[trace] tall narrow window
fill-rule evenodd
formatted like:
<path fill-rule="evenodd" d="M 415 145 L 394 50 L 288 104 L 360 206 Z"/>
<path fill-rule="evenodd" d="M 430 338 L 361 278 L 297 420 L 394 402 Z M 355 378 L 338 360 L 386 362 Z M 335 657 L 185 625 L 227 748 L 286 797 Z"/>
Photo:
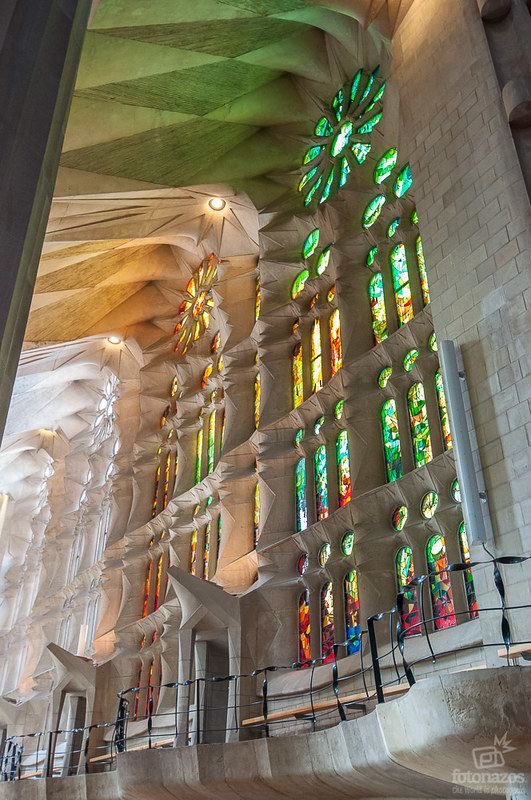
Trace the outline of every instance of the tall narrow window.
<path fill-rule="evenodd" d="M 328 582 L 323 588 L 321 594 L 321 653 L 324 664 L 334 660 L 334 653 L 333 649 L 334 643 L 334 609 L 332 583 Z"/>
<path fill-rule="evenodd" d="M 304 458 L 300 458 L 297 462 L 295 469 L 296 499 L 296 532 L 304 531 L 308 525 L 307 503 L 306 496 L 306 485 L 307 481 L 306 470 L 306 462 Z"/>
<path fill-rule="evenodd" d="M 375 344 L 378 344 L 388 337 L 386 313 L 384 298 L 383 281 L 382 274 L 378 272 L 373 275 L 370 281 L 368 289 L 371 309 L 373 333 Z"/>
<path fill-rule="evenodd" d="M 166 508 L 168 504 L 169 500 L 169 489 L 171 466 L 172 454 L 171 450 L 167 453 L 165 462 L 164 483 L 163 508 Z"/>
<path fill-rule="evenodd" d="M 420 235 L 416 238 L 416 251 L 417 263 L 424 306 L 430 304 L 430 296 L 428 284 L 426 267 L 425 262 L 422 241 Z"/>
<path fill-rule="evenodd" d="M 322 371 L 321 336 L 320 323 L 320 319 L 315 319 L 312 325 L 311 331 L 310 350 L 310 369 L 312 393 L 320 390 L 323 384 Z"/>
<path fill-rule="evenodd" d="M 381 410 L 381 417 L 386 473 L 388 482 L 392 482 L 401 477 L 403 473 L 402 468 L 400 441 L 396 407 L 396 403 L 394 399 L 390 398 L 383 403 Z"/>
<path fill-rule="evenodd" d="M 345 619 L 347 645 L 346 648 L 348 656 L 360 651 L 360 643 L 361 627 L 359 623 L 360 609 L 357 573 L 355 569 L 348 571 L 344 579 Z"/>
<path fill-rule="evenodd" d="M 255 288 L 255 320 L 258 320 L 260 314 L 261 304 L 261 290 L 260 281 L 257 277 Z"/>
<path fill-rule="evenodd" d="M 258 429 L 260 421 L 260 414 L 261 392 L 261 379 L 259 371 L 255 376 L 254 389 L 254 416 L 255 428 Z"/>
<path fill-rule="evenodd" d="M 298 342 L 295 346 L 293 353 L 292 369 L 293 385 L 293 405 L 296 409 L 304 400 L 303 375 L 303 360 L 302 343 Z"/>
<path fill-rule="evenodd" d="M 342 350 L 339 309 L 336 308 L 332 313 L 329 319 L 330 343 L 330 353 L 331 375 L 335 375 L 342 366 Z"/>
<path fill-rule="evenodd" d="M 316 449 L 314 457 L 315 493 L 316 501 L 316 512 L 317 520 L 321 520 L 329 516 L 327 481 L 327 465 L 326 446 L 323 444 Z"/>
<path fill-rule="evenodd" d="M 161 600 L 161 588 L 162 580 L 163 562 L 165 556 L 161 555 L 158 560 L 157 567 L 155 588 L 154 611 L 155 611 L 159 608 Z"/>
<path fill-rule="evenodd" d="M 192 575 L 196 575 L 197 559 L 197 539 L 198 535 L 197 530 L 194 530 L 191 535 L 190 552 L 190 572 Z"/>
<path fill-rule="evenodd" d="M 339 505 L 343 506 L 350 502 L 352 498 L 352 492 L 350 466 L 350 461 L 348 435 L 346 429 L 339 432 L 336 443 L 336 456 L 338 475 L 338 483 Z"/>
<path fill-rule="evenodd" d="M 149 614 L 149 604 L 151 592 L 151 584 L 153 567 L 153 563 L 150 558 L 148 565 L 145 578 L 144 585 L 144 590 L 143 609 L 142 616 L 145 617 Z"/>
<path fill-rule="evenodd" d="M 209 577 L 210 546 L 211 534 L 211 522 L 209 521 L 206 526 L 205 531 L 204 537 L 203 552 L 203 579 L 208 581 Z"/>
<path fill-rule="evenodd" d="M 447 450 L 453 448 L 447 406 L 444 388 L 441 370 L 439 368 L 435 373 L 434 377 L 441 425 L 443 436 L 444 448 Z"/>
<path fill-rule="evenodd" d="M 202 476 L 202 466 L 203 444 L 203 435 L 202 418 L 200 418 L 201 424 L 201 428 L 197 431 L 196 452 L 196 461 L 195 478 L 195 482 L 197 483 L 201 482 Z"/>
<path fill-rule="evenodd" d="M 420 612 L 415 589 L 408 589 L 403 592 L 403 602 L 401 624 L 404 635 L 413 635 L 420 634 Z M 395 565 L 398 591 L 400 592 L 411 582 L 414 577 L 414 565 L 412 551 L 409 546 L 404 546 L 397 552 Z"/>
<path fill-rule="evenodd" d="M 208 474 L 213 472 L 215 465 L 215 443 L 216 421 L 216 411 L 215 409 L 210 412 L 208 424 L 207 451 L 207 468 Z"/>
<path fill-rule="evenodd" d="M 305 662 L 311 660 L 310 632 L 311 630 L 310 621 L 309 593 L 307 590 L 300 596 L 298 608 L 299 647 L 298 657 L 300 662 Z"/>
<path fill-rule="evenodd" d="M 160 463 L 156 470 L 155 482 L 153 498 L 152 507 L 152 517 L 155 517 L 157 515 L 158 507 L 158 498 L 160 482 L 161 472 Z M 162 449 L 160 446 L 157 451 L 157 458 L 160 458 L 160 456 Z"/>
<path fill-rule="evenodd" d="M 430 587 L 434 624 L 435 629 L 444 629 L 455 625 L 456 623 L 450 578 L 447 568 L 448 564 L 444 537 L 437 534 L 429 539 L 426 548 L 427 567 L 430 578 Z"/>
<path fill-rule="evenodd" d="M 405 247 L 403 243 L 399 243 L 392 248 L 389 256 L 398 318 L 400 327 L 413 319 L 413 308 L 406 253 Z"/>
<path fill-rule="evenodd" d="M 475 590 L 473 574 L 471 569 L 467 569 L 463 574 L 467 601 L 470 617 L 472 619 L 476 619 L 479 615 L 479 609 Z M 462 521 L 458 529 L 458 536 L 461 559 L 462 562 L 467 564 L 471 562 L 468 540 L 464 521 Z"/>
<path fill-rule="evenodd" d="M 254 543 L 256 547 L 258 541 L 260 532 L 260 513 L 261 509 L 260 492 L 260 487 L 258 481 L 255 485 L 254 496 L 254 507 L 253 511 L 254 525 Z"/>
<path fill-rule="evenodd" d="M 433 457 L 424 390 L 422 383 L 415 383 L 410 388 L 407 395 L 410 421 L 411 432 L 414 454 L 415 466 L 419 467 L 431 461 Z"/>

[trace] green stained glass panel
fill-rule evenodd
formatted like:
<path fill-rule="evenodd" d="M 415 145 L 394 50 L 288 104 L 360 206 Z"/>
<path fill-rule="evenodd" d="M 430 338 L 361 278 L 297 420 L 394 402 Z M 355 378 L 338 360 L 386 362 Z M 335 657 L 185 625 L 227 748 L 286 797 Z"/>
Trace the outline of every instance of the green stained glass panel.
<path fill-rule="evenodd" d="M 409 388 L 407 396 L 412 440 L 415 464 L 416 467 L 420 467 L 431 461 L 433 457 L 424 389 L 422 383 L 415 383 Z"/>
<path fill-rule="evenodd" d="M 377 67 L 368 77 L 366 85 L 359 102 L 361 104 L 369 95 L 373 85 L 376 77 L 379 71 L 379 67 Z"/>
<path fill-rule="evenodd" d="M 387 235 L 390 239 L 393 236 L 400 225 L 400 217 L 395 217 L 390 223 L 387 230 Z"/>
<path fill-rule="evenodd" d="M 324 116 L 317 121 L 314 131 L 317 136 L 321 137 L 325 137 L 331 135 L 333 131 L 333 127 L 327 118 Z"/>
<path fill-rule="evenodd" d="M 376 256 L 378 252 L 378 247 L 374 245 L 369 251 L 366 257 L 366 266 L 368 267 L 372 266 L 375 260 Z"/>
<path fill-rule="evenodd" d="M 321 429 L 324 424 L 325 420 L 325 416 L 322 416 L 318 417 L 314 424 L 313 429 L 315 435 L 319 434 Z"/>
<path fill-rule="evenodd" d="M 405 371 L 409 373 L 412 369 L 418 357 L 419 353 L 417 349 L 414 348 L 407 352 L 403 360 L 403 366 Z"/>
<path fill-rule="evenodd" d="M 332 167 L 328 176 L 320 198 L 318 203 L 323 203 L 329 198 L 334 179 L 335 175 L 335 169 L 336 168 Z"/>
<path fill-rule="evenodd" d="M 309 258 L 316 250 L 318 246 L 320 237 L 320 229 L 315 227 L 310 233 L 306 239 L 303 246 L 302 254 L 304 259 Z"/>
<path fill-rule="evenodd" d="M 311 202 L 320 186 L 322 181 L 322 174 L 314 184 L 309 191 L 304 201 L 304 206 L 308 206 Z"/>
<path fill-rule="evenodd" d="M 430 581 L 430 589 L 434 621 L 433 623 L 436 630 L 443 629 L 456 625 L 451 583 L 449 574 L 447 570 L 448 563 L 446 554 L 445 539 L 438 534 L 429 539 L 426 548 L 426 557 Z"/>
<path fill-rule="evenodd" d="M 461 503 L 461 494 L 459 482 L 456 477 L 452 482 L 450 490 L 451 496 L 453 500 L 457 503 Z"/>
<path fill-rule="evenodd" d="M 410 219 L 412 224 L 417 225 L 419 221 L 417 209 L 415 207 L 411 213 Z"/>
<path fill-rule="evenodd" d="M 316 512 L 317 520 L 321 520 L 327 517 L 329 513 L 328 506 L 327 479 L 327 468 L 326 447 L 324 444 L 319 446 L 315 452 L 314 457 L 315 484 Z"/>
<path fill-rule="evenodd" d="M 343 187 L 346 183 L 348 179 L 350 172 L 350 166 L 346 157 L 344 155 L 341 160 L 340 167 L 339 188 Z"/>
<path fill-rule="evenodd" d="M 438 496 L 437 492 L 433 491 L 428 491 L 423 497 L 421 501 L 420 511 L 423 518 L 428 519 L 432 518 L 435 514 L 438 506 Z"/>
<path fill-rule="evenodd" d="M 426 267 L 421 237 L 419 235 L 416 240 L 416 252 L 418 271 L 421 285 L 421 289 L 424 305 L 430 304 L 430 296 L 428 284 Z"/>
<path fill-rule="evenodd" d="M 378 385 L 382 388 L 386 388 L 388 381 L 392 374 L 392 369 L 391 365 L 383 368 L 380 372 L 378 376 Z"/>
<path fill-rule="evenodd" d="M 372 99 L 369 104 L 365 107 L 359 116 L 362 117 L 371 112 L 382 98 L 384 94 L 386 87 L 386 81 L 381 86 L 379 90 L 375 93 Z"/>
<path fill-rule="evenodd" d="M 304 458 L 300 458 L 297 462 L 295 469 L 296 508 L 296 531 L 299 532 L 307 528 L 308 522 L 306 495 L 306 462 Z"/>
<path fill-rule="evenodd" d="M 382 273 L 378 272 L 373 275 L 369 284 L 369 296 L 371 308 L 372 322 L 373 331 L 375 343 L 378 344 L 388 337 L 386 314 L 384 297 Z"/>
<path fill-rule="evenodd" d="M 463 574 L 468 607 L 471 619 L 476 619 L 479 615 L 479 609 L 476 596 L 472 569 L 467 569 Z M 460 549 L 461 561 L 467 564 L 471 561 L 470 553 L 465 524 L 464 521 L 460 523 L 458 530 L 458 536 Z"/>
<path fill-rule="evenodd" d="M 351 121 L 346 121 L 341 126 L 338 133 L 337 133 L 332 142 L 331 149 L 331 156 L 335 157 L 339 155 L 347 145 L 353 130 L 353 126 Z"/>
<path fill-rule="evenodd" d="M 346 402 L 342 399 L 336 403 L 334 410 L 334 415 L 336 420 L 340 420 L 342 418 L 344 410 L 344 402 Z"/>
<path fill-rule="evenodd" d="M 318 276 L 324 273 L 328 266 L 330 259 L 331 253 L 331 249 L 332 245 L 327 245 L 329 246 L 325 247 L 318 257 L 316 264 L 316 272 Z"/>
<path fill-rule="evenodd" d="M 342 430 L 338 435 L 336 442 L 336 456 L 338 479 L 338 484 L 339 504 L 341 508 L 352 500 L 352 490 L 350 468 L 350 460 L 348 434 L 347 430 Z"/>
<path fill-rule="evenodd" d="M 296 299 L 301 294 L 304 289 L 305 284 L 309 277 L 309 269 L 305 269 L 299 273 L 295 279 L 292 285 L 291 293 L 292 299 Z"/>
<path fill-rule="evenodd" d="M 362 224 L 364 228 L 369 228 L 375 223 L 380 215 L 386 200 L 385 196 L 382 193 L 374 197 L 365 208 L 362 217 Z"/>
<path fill-rule="evenodd" d="M 361 125 L 356 129 L 356 133 L 361 134 L 368 134 L 372 132 L 374 128 L 378 125 L 381 120 L 383 116 L 383 112 L 378 112 L 378 113 L 369 118 L 366 122 Z"/>
<path fill-rule="evenodd" d="M 364 163 L 371 149 L 371 144 L 356 142 L 351 145 L 351 150 L 356 160 L 360 165 Z"/>
<path fill-rule="evenodd" d="M 216 412 L 214 409 L 209 415 L 207 445 L 207 470 L 209 474 L 214 470 L 215 462 L 215 440 L 216 418 Z"/>
<path fill-rule="evenodd" d="M 386 470 L 386 474 L 388 482 L 395 481 L 403 475 L 402 469 L 401 452 L 396 405 L 395 399 L 391 398 L 382 403 L 381 414 L 382 432 Z"/>
<path fill-rule="evenodd" d="M 415 590 L 411 589 L 404 590 L 404 587 L 409 585 L 414 577 L 414 567 L 412 551 L 408 545 L 400 549 L 396 556 L 396 571 L 397 583 L 399 591 L 403 593 L 403 605 L 401 623 L 405 635 L 415 635 L 420 634 L 420 611 Z"/>
<path fill-rule="evenodd" d="M 443 442 L 445 450 L 452 449 L 453 446 L 448 413 L 442 374 L 439 368 L 435 373 L 434 379 L 437 398 L 442 432 L 443 434 Z"/>
<path fill-rule="evenodd" d="M 344 92 L 342 88 L 337 92 L 332 101 L 332 107 L 336 116 L 336 120 L 340 121 L 342 114 L 343 110 L 344 98 Z"/>
<path fill-rule="evenodd" d="M 353 553 L 354 539 L 354 531 L 347 531 L 344 535 L 342 539 L 341 546 L 342 552 L 345 556 L 349 556 Z"/>
<path fill-rule="evenodd" d="M 302 191 L 303 188 L 310 182 L 317 172 L 318 167 L 316 166 L 303 175 L 298 185 L 298 191 Z"/>
<path fill-rule="evenodd" d="M 432 332 L 429 337 L 428 340 L 428 348 L 433 352 L 437 352 L 438 350 L 438 346 L 436 337 L 434 332 Z"/>
<path fill-rule="evenodd" d="M 331 547 L 329 543 L 324 543 L 321 547 L 319 551 L 318 558 L 320 566 L 323 567 L 325 566 L 330 557 L 331 551 Z"/>
<path fill-rule="evenodd" d="M 413 319 L 413 308 L 405 246 L 401 243 L 394 246 L 391 250 L 389 257 L 399 325 L 401 326 L 409 322 Z"/>
<path fill-rule="evenodd" d="M 378 161 L 374 170 L 373 176 L 375 183 L 380 184 L 386 180 L 392 172 L 396 164 L 398 157 L 398 150 L 395 148 L 389 148 Z"/>
<path fill-rule="evenodd" d="M 296 431 L 294 438 L 295 445 L 298 446 L 302 441 L 304 437 L 304 430 L 305 429 L 301 428 Z"/>
<path fill-rule="evenodd" d="M 407 521 L 408 511 L 406 506 L 402 505 L 396 508 L 393 513 L 392 518 L 392 526 L 395 531 L 401 531 L 404 527 Z"/>
<path fill-rule="evenodd" d="M 321 152 L 324 148 L 321 146 L 316 145 L 311 147 L 306 153 L 303 160 L 303 165 L 307 164 L 315 159 Z"/>
<path fill-rule="evenodd" d="M 359 69 L 355 75 L 351 84 L 350 99 L 352 101 L 354 100 L 358 90 L 360 83 L 362 75 L 362 69 Z"/>
<path fill-rule="evenodd" d="M 412 185 L 413 181 L 410 165 L 408 162 L 402 169 L 397 176 L 393 188 L 394 193 L 397 198 L 401 198 L 408 192 Z"/>

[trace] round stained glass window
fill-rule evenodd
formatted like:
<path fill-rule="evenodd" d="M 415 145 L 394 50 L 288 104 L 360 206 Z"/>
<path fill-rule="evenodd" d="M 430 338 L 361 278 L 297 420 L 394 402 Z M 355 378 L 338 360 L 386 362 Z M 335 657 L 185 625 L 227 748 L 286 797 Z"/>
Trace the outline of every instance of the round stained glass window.
<path fill-rule="evenodd" d="M 452 499 L 457 503 L 461 503 L 461 494 L 459 482 L 456 477 L 452 482 L 450 489 L 450 494 Z"/>
<path fill-rule="evenodd" d="M 324 567 L 329 559 L 331 551 L 331 547 L 329 543 L 324 543 L 319 551 L 318 559 L 321 567 Z"/>
<path fill-rule="evenodd" d="M 344 534 L 341 543 L 341 548 L 343 555 L 347 556 L 351 555 L 353 551 L 354 541 L 354 531 L 349 531 Z"/>
<path fill-rule="evenodd" d="M 403 366 L 405 371 L 409 373 L 412 369 L 419 355 L 418 350 L 414 348 L 407 352 L 403 360 Z"/>
<path fill-rule="evenodd" d="M 433 517 L 437 509 L 439 500 L 437 492 L 433 491 L 429 491 L 422 497 L 420 508 L 421 514 L 425 519 L 429 519 Z"/>
<path fill-rule="evenodd" d="M 388 381 L 392 374 L 392 367 L 388 366 L 383 368 L 380 372 L 378 376 L 378 385 L 382 388 L 386 388 Z"/>
<path fill-rule="evenodd" d="M 408 511 L 406 506 L 402 505 L 397 507 L 394 511 L 392 515 L 392 525 L 395 531 L 401 531 L 404 527 L 407 521 Z"/>
<path fill-rule="evenodd" d="M 303 575 L 307 570 L 309 561 L 307 553 L 302 553 L 299 558 L 297 564 L 297 570 L 299 575 Z"/>

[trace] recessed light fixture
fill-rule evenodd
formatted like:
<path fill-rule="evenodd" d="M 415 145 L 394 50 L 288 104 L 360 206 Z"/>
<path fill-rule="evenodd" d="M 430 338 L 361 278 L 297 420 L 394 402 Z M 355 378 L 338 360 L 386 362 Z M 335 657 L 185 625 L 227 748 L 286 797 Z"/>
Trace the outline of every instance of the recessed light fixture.
<path fill-rule="evenodd" d="M 117 345 L 122 343 L 122 337 L 118 335 L 115 334 L 108 337 L 108 342 L 114 345 Z"/>
<path fill-rule="evenodd" d="M 223 199 L 219 197 L 214 197 L 209 200 L 209 206 L 214 210 L 219 211 L 223 209 L 226 205 L 226 201 Z"/>

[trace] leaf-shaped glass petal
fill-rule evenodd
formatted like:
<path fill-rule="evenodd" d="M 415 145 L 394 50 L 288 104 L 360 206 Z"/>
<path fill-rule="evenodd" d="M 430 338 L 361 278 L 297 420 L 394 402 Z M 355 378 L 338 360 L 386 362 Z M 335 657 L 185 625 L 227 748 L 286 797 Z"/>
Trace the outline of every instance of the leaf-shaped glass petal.
<path fill-rule="evenodd" d="M 413 181 L 410 165 L 408 162 L 398 174 L 393 187 L 393 192 L 397 198 L 401 198 L 408 192 L 412 185 Z"/>
<path fill-rule="evenodd" d="M 369 113 L 374 109 L 377 104 L 382 98 L 384 94 L 386 86 L 386 82 L 384 82 L 379 89 L 375 94 L 369 104 L 364 108 L 359 116 L 362 117 Z"/>
<path fill-rule="evenodd" d="M 355 75 L 352 81 L 350 95 L 350 100 L 352 101 L 354 100 L 358 90 L 363 71 L 362 69 L 359 69 Z"/>
<path fill-rule="evenodd" d="M 382 369 L 379 374 L 378 379 L 378 385 L 382 388 L 386 388 L 388 381 L 392 374 L 392 367 L 388 366 Z"/>
<path fill-rule="evenodd" d="M 392 517 L 392 526 L 395 531 L 401 531 L 404 527 L 407 521 L 408 511 L 406 506 L 402 505 L 397 507 L 394 511 Z"/>
<path fill-rule="evenodd" d="M 321 429 L 324 424 L 325 420 L 325 416 L 321 416 L 316 419 L 316 420 L 313 427 L 314 434 L 317 435 L 319 434 Z"/>
<path fill-rule="evenodd" d="M 346 121 L 341 126 L 338 132 L 332 141 L 331 150 L 331 156 L 335 157 L 339 155 L 347 145 L 353 130 L 353 126 L 351 121 Z"/>
<path fill-rule="evenodd" d="M 369 203 L 365 209 L 362 216 L 362 224 L 364 228 L 369 228 L 376 222 L 386 201 L 384 194 L 378 194 Z"/>
<path fill-rule="evenodd" d="M 403 366 L 405 371 L 409 373 L 412 369 L 418 357 L 419 353 L 417 349 L 414 348 L 407 352 L 403 360 Z"/>
<path fill-rule="evenodd" d="M 316 158 L 321 152 L 324 148 L 321 146 L 316 145 L 311 147 L 306 153 L 303 160 L 303 165 L 307 164 Z"/>
<path fill-rule="evenodd" d="M 296 446 L 298 446 L 302 441 L 304 437 L 304 430 L 305 429 L 301 428 L 296 431 L 294 439 L 295 445 Z"/>
<path fill-rule="evenodd" d="M 348 531 L 343 537 L 341 543 L 341 547 L 342 551 L 345 556 L 349 556 L 353 553 L 354 539 L 354 531 Z"/>
<path fill-rule="evenodd" d="M 339 183 L 339 188 L 343 187 L 346 183 L 348 179 L 350 172 L 350 166 L 346 157 L 344 155 L 341 160 L 340 172 Z"/>
<path fill-rule="evenodd" d="M 380 184 L 386 180 L 392 172 L 396 164 L 398 157 L 398 152 L 397 148 L 391 148 L 386 151 L 378 161 L 375 167 L 373 175 L 376 184 Z"/>
<path fill-rule="evenodd" d="M 367 134 L 372 132 L 374 128 L 378 125 L 381 120 L 383 116 L 383 112 L 378 112 L 378 113 L 369 118 L 366 122 L 361 125 L 356 129 L 356 133 L 363 134 Z"/>
<path fill-rule="evenodd" d="M 367 157 L 371 149 L 371 145 L 364 143 L 356 142 L 351 145 L 351 149 L 359 165 L 363 164 Z"/>
<path fill-rule="evenodd" d="M 314 184 L 308 193 L 304 201 L 304 207 L 309 205 L 320 186 L 322 181 L 322 177 L 321 175 Z"/>
<path fill-rule="evenodd" d="M 302 191 L 305 185 L 310 182 L 315 175 L 319 167 L 316 166 L 308 171 L 307 173 L 303 175 L 298 185 L 298 191 Z"/>
<path fill-rule="evenodd" d="M 316 265 L 316 271 L 317 275 L 323 274 L 327 268 L 330 260 L 331 250 L 332 245 L 327 245 L 329 246 L 325 247 L 318 257 Z"/>
<path fill-rule="evenodd" d="M 333 131 L 333 127 L 327 118 L 324 116 L 317 121 L 314 131 L 317 136 L 321 137 L 325 137 L 331 135 Z"/>
<path fill-rule="evenodd" d="M 379 65 L 369 76 L 366 85 L 359 102 L 362 103 L 369 95 L 373 85 L 376 77 L 379 71 Z"/>
<path fill-rule="evenodd" d="M 387 236 L 390 238 L 394 235 L 398 228 L 400 224 L 400 217 L 395 217 L 390 223 L 387 230 Z"/>
<path fill-rule="evenodd" d="M 428 340 L 427 345 L 428 343 L 428 348 L 433 352 L 437 352 L 438 350 L 437 340 L 434 332 L 432 332 L 429 337 Z"/>
<path fill-rule="evenodd" d="M 314 228 L 310 233 L 306 239 L 303 246 L 302 254 L 304 259 L 309 258 L 316 250 L 319 244 L 320 232 L 320 228 Z"/>
<path fill-rule="evenodd" d="M 292 285 L 291 293 L 292 299 L 296 299 L 301 294 L 304 289 L 305 284 L 309 277 L 309 269 L 305 269 L 299 273 L 295 279 Z"/>
<path fill-rule="evenodd" d="M 378 252 L 378 246 L 373 246 L 368 252 L 366 258 L 366 266 L 369 267 L 373 265 L 377 254 Z"/>
<path fill-rule="evenodd" d="M 419 221 L 417 209 L 415 207 L 411 213 L 410 220 L 412 224 L 417 225 Z"/>
<path fill-rule="evenodd" d="M 344 410 L 344 402 L 346 402 L 342 399 L 336 403 L 334 410 L 334 415 L 336 420 L 340 420 L 342 418 Z"/>
<path fill-rule="evenodd" d="M 335 175 L 335 171 L 334 167 L 332 167 L 329 174 L 324 187 L 320 198 L 319 203 L 323 203 L 329 198 L 334 179 Z"/>
<path fill-rule="evenodd" d="M 342 115 L 344 99 L 344 93 L 342 88 L 337 92 L 332 101 L 332 107 L 335 113 L 337 121 L 340 121 Z"/>

